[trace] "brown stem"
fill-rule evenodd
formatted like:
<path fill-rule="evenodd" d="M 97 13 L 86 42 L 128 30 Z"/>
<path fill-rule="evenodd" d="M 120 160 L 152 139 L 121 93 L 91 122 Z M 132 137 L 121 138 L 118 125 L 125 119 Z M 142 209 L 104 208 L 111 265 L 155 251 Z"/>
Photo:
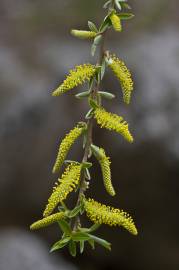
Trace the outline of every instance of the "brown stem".
<path fill-rule="evenodd" d="M 87 138 L 83 157 L 82 162 L 87 162 L 90 151 L 90 147 L 92 142 L 93 124 L 93 118 L 90 118 L 87 123 Z M 85 181 L 86 180 L 84 171 L 82 171 L 80 186 L 77 202 L 76 206 L 78 206 L 80 203 L 81 198 L 85 191 L 86 190 Z M 99 57 L 97 65 L 101 65 L 103 60 L 104 52 L 104 44 L 106 33 L 105 31 L 102 36 L 102 39 L 100 48 Z M 100 84 L 100 82 L 99 81 L 93 89 L 92 88 L 91 94 L 90 96 L 94 99 L 95 99 L 99 90 Z M 79 215 L 78 215 L 75 220 L 73 230 L 76 230 L 78 226 L 79 224 L 80 226 L 80 220 Z"/>

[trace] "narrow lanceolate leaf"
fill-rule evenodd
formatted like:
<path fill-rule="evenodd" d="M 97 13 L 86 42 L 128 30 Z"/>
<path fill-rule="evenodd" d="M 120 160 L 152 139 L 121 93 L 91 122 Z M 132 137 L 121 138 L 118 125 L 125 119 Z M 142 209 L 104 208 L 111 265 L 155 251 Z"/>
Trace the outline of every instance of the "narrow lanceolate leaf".
<path fill-rule="evenodd" d="M 133 220 L 127 213 L 122 210 L 117 209 L 97 202 L 92 199 L 84 200 L 84 204 L 85 210 L 89 219 L 93 222 L 97 224 L 106 224 L 110 226 L 122 226 L 132 234 L 137 236 L 137 230 Z"/>
<path fill-rule="evenodd" d="M 71 69 L 69 74 L 60 86 L 54 91 L 52 95 L 54 96 L 58 96 L 76 87 L 77 86 L 82 84 L 87 81 L 91 81 L 89 80 L 94 76 L 96 69 L 97 68 L 93 65 L 89 64 L 85 64 L 77 66 L 72 70 Z"/>
<path fill-rule="evenodd" d="M 90 39 L 95 38 L 97 34 L 96 31 L 91 31 L 77 30 L 73 29 L 72 31 L 71 29 L 71 33 L 72 35 L 81 39 Z"/>
<path fill-rule="evenodd" d="M 100 128 L 104 128 L 115 131 L 120 134 L 128 141 L 131 143 L 133 142 L 133 138 L 128 128 L 128 124 L 123 120 L 123 118 L 115 114 L 105 111 L 105 109 L 101 107 L 97 108 L 96 108 L 94 113 L 94 117 L 97 121 L 97 123 L 102 127 Z"/>
<path fill-rule="evenodd" d="M 46 227 L 52 224 L 60 221 L 65 215 L 63 212 L 59 212 L 59 213 L 54 214 L 42 219 L 37 221 L 30 226 L 31 231 L 32 230 L 36 230 L 41 228 Z"/>
<path fill-rule="evenodd" d="M 111 249 L 111 243 L 110 243 L 103 239 L 95 236 L 93 235 L 89 235 L 91 236 L 91 240 L 92 240 L 102 246 L 110 251 Z"/>
<path fill-rule="evenodd" d="M 131 94 L 133 90 L 133 82 L 131 74 L 129 70 L 126 66 L 125 63 L 118 58 L 114 55 L 110 58 L 109 62 L 109 66 L 119 81 L 120 82 L 123 94 L 123 98 L 125 103 L 129 104 L 131 99 Z"/>
<path fill-rule="evenodd" d="M 50 251 L 51 252 L 53 252 L 60 249 L 64 247 L 68 244 L 71 239 L 71 237 L 66 237 L 62 239 L 61 240 L 56 242 L 52 247 Z"/>
<path fill-rule="evenodd" d="M 72 240 L 74 241 L 78 241 L 76 242 L 81 241 L 86 241 L 90 239 L 90 237 L 88 233 L 82 232 L 74 232 L 72 235 Z"/>
<path fill-rule="evenodd" d="M 75 242 L 71 240 L 69 243 L 69 251 L 71 255 L 71 256 L 76 257 L 76 243 Z"/>
<path fill-rule="evenodd" d="M 97 33 L 98 31 L 98 30 L 96 26 L 93 22 L 89 21 L 88 22 L 88 26 L 90 30 Z"/>
<path fill-rule="evenodd" d="M 130 13 L 118 13 L 120 14 L 116 14 L 121 18 L 119 19 L 125 20 L 132 19 L 134 16 L 134 14 Z"/>
<path fill-rule="evenodd" d="M 59 147 L 58 153 L 53 169 L 53 173 L 55 173 L 59 171 L 71 147 L 77 139 L 77 138 L 81 136 L 81 135 L 84 131 L 86 127 L 85 122 L 84 124 L 80 123 L 68 133 L 62 141 Z"/>
<path fill-rule="evenodd" d="M 107 157 L 103 148 L 98 148 L 99 154 L 96 155 L 95 152 L 97 151 L 94 151 L 94 154 L 98 160 L 101 167 L 103 178 L 104 185 L 107 192 L 112 196 L 116 195 L 115 194 L 115 191 L 112 184 L 111 174 L 110 163 L 111 165 L 110 159 L 111 158 Z M 94 145 L 91 146 L 93 152 L 94 146 Z M 95 147 L 96 149 L 96 146 Z"/>
<path fill-rule="evenodd" d="M 111 93 L 107 92 L 99 91 L 98 93 L 100 96 L 110 100 L 116 97 L 115 96 L 115 95 Z"/>
<path fill-rule="evenodd" d="M 60 220 L 58 223 L 63 233 L 65 233 L 65 235 L 70 236 L 72 232 L 71 228 L 68 222 L 64 220 Z"/>
<path fill-rule="evenodd" d="M 62 176 L 60 180 L 59 178 L 57 185 L 54 189 L 49 199 L 48 198 L 48 203 L 46 207 L 43 215 L 46 217 L 50 215 L 58 204 L 62 201 L 65 200 L 69 193 L 73 191 L 77 186 L 79 184 L 81 172 L 81 167 L 83 166 L 76 164 L 70 164 L 66 169 L 63 175 Z"/>

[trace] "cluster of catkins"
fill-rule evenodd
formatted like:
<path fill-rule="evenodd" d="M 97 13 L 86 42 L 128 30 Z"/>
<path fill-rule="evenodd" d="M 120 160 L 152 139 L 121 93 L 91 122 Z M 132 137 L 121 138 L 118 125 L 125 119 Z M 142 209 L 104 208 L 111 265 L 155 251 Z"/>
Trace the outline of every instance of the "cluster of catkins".
<path fill-rule="evenodd" d="M 56 160 L 53 169 L 53 173 L 59 173 L 63 165 L 65 168 L 63 173 L 59 178 L 49 198 L 43 214 L 43 218 L 32 224 L 30 228 L 34 230 L 56 223 L 59 225 L 63 233 L 62 238 L 53 245 L 52 251 L 68 246 L 70 251 L 71 255 L 76 256 L 76 244 L 79 243 L 81 254 L 84 249 L 84 243 L 87 242 L 94 248 L 95 242 L 110 250 L 110 243 L 92 234 L 101 224 L 106 224 L 112 226 L 120 226 L 124 228 L 134 235 L 137 235 L 137 230 L 132 218 L 122 210 L 107 206 L 92 199 L 86 197 L 85 192 L 89 185 L 90 181 L 90 167 L 93 165 L 87 160 L 80 162 L 67 160 L 68 154 L 72 146 L 79 137 L 84 136 L 84 148 L 88 157 L 94 155 L 101 168 L 104 186 L 109 195 L 115 196 L 115 190 L 112 183 L 110 166 L 111 162 L 104 149 L 93 144 L 91 139 L 88 137 L 90 121 L 96 122 L 101 127 L 118 133 L 131 144 L 133 142 L 133 138 L 129 130 L 127 122 L 120 116 L 107 111 L 102 106 L 102 98 L 110 99 L 114 97 L 111 93 L 99 91 L 99 86 L 104 76 L 107 66 L 118 79 L 122 90 L 124 102 L 130 104 L 131 95 L 133 88 L 133 83 L 130 72 L 122 60 L 108 51 L 102 51 L 102 58 L 98 64 L 94 65 L 89 63 L 80 65 L 71 70 L 60 86 L 53 92 L 53 96 L 59 96 L 67 92 L 84 83 L 88 82 L 89 86 L 89 90 L 76 95 L 77 98 L 88 98 L 90 109 L 85 118 L 86 121 L 77 123 L 75 127 L 67 134 L 60 144 Z M 117 9 L 128 8 L 128 4 L 124 1 L 115 1 L 111 0 L 106 3 L 104 7 L 108 8 L 108 12 L 99 29 L 91 22 L 87 22 L 91 31 L 75 30 L 71 31 L 72 35 L 84 39 L 93 39 L 92 52 L 93 56 L 97 47 L 102 41 L 104 34 L 111 28 L 119 32 L 122 30 L 121 19 L 128 19 L 132 17 L 132 13 L 117 13 Z M 73 209 L 69 209 L 64 202 L 72 191 L 78 192 L 78 198 L 77 203 Z M 92 227 L 88 228 L 83 228 L 80 222 L 80 216 L 84 213 L 94 223 Z"/>

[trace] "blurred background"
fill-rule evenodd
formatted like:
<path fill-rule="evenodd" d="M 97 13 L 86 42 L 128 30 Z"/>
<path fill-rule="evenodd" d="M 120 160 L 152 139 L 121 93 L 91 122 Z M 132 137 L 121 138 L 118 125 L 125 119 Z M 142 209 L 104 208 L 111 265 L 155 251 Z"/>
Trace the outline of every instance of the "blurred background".
<path fill-rule="evenodd" d="M 106 75 L 103 85 L 103 90 L 108 90 L 115 94 L 117 98 L 104 104 L 108 109 L 121 115 L 130 123 L 130 128 L 135 138 L 134 144 L 130 145 L 116 134 L 95 128 L 95 136 L 96 144 L 104 147 L 111 158 L 114 185 L 118 195 L 111 199 L 103 189 L 101 174 L 98 166 L 94 169 L 92 184 L 89 194 L 100 201 L 124 209 L 134 217 L 140 234 L 136 238 L 124 230 L 103 226 L 97 233 L 112 243 L 112 253 L 97 247 L 95 251 L 87 249 L 84 255 L 72 260 L 67 250 L 49 256 L 49 248 L 60 237 L 57 228 L 53 226 L 38 232 L 29 232 L 29 224 L 40 218 L 50 192 L 56 180 L 51 172 L 59 142 L 78 120 L 82 120 L 88 108 L 85 101 L 76 100 L 74 95 L 82 89 L 77 89 L 56 99 L 51 96 L 52 90 L 58 86 L 70 68 L 77 64 L 95 60 L 90 57 L 90 42 L 76 40 L 69 33 L 71 28 L 87 29 L 87 19 L 99 24 L 106 12 L 101 8 L 105 1 L 65 0 L 42 1 L 18 0 L 0 0 L 0 196 L 0 270 L 54 270 L 58 269 L 113 270 L 147 270 L 152 269 L 179 270 L 179 219 L 178 215 L 179 193 L 179 71 L 179 31 L 178 0 L 143 0 L 129 1 L 136 16 L 131 20 L 124 23 L 124 32 L 118 35 L 110 31 L 106 43 L 106 48 L 113 51 L 124 60 L 133 73 L 135 88 L 131 105 L 127 106 L 123 104 L 120 88 L 117 81 L 110 72 Z M 81 144 L 80 140 L 70 152 L 69 159 L 82 158 Z"/>

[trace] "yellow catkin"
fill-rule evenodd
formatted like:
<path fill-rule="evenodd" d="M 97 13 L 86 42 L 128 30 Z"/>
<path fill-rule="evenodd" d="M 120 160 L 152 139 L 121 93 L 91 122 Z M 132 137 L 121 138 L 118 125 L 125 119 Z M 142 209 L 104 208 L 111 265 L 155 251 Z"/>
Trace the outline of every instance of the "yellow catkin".
<path fill-rule="evenodd" d="M 120 20 L 119 16 L 117 16 L 114 12 L 110 15 L 110 19 L 112 24 L 115 31 L 121 32 L 122 30 L 121 20 Z"/>
<path fill-rule="evenodd" d="M 43 214 L 44 216 L 45 217 L 49 216 L 53 211 L 58 204 L 64 200 L 65 200 L 69 193 L 73 191 L 77 186 L 79 184 L 81 171 L 81 164 L 79 164 L 71 163 L 66 169 L 61 178 L 61 179 L 58 180 L 58 184 L 57 185 L 54 189 L 49 199 L 48 198 L 48 203 Z"/>
<path fill-rule="evenodd" d="M 58 155 L 57 156 L 54 167 L 53 168 L 53 173 L 55 173 L 59 171 L 70 149 L 73 144 L 77 139 L 83 132 L 85 128 L 85 126 L 82 126 L 78 125 L 68 133 L 62 141 L 59 147 Z"/>
<path fill-rule="evenodd" d="M 116 76 L 120 82 L 122 88 L 123 94 L 123 98 L 125 103 L 129 104 L 131 99 L 131 94 L 133 90 L 133 82 L 130 71 L 129 71 L 124 62 L 119 59 L 114 55 L 113 55 L 109 61 L 109 66 Z"/>
<path fill-rule="evenodd" d="M 115 191 L 112 184 L 111 174 L 110 163 L 111 165 L 110 159 L 111 158 L 107 157 L 103 148 L 99 148 L 99 155 L 96 155 L 96 157 L 98 160 L 100 164 L 102 172 L 104 185 L 106 189 L 106 190 L 111 196 L 115 196 Z"/>
<path fill-rule="evenodd" d="M 97 122 L 101 127 L 101 128 L 105 127 L 104 128 L 115 131 L 120 134 L 128 141 L 131 143 L 133 142 L 133 138 L 130 132 L 129 131 L 127 122 L 124 121 L 123 118 L 115 114 L 105 111 L 105 109 L 101 107 L 95 109 L 94 116 L 97 121 Z"/>
<path fill-rule="evenodd" d="M 96 69 L 94 65 L 88 64 L 85 64 L 77 66 L 72 70 L 71 69 L 69 74 L 60 86 L 54 91 L 52 95 L 54 96 L 58 96 L 64 93 L 85 82 L 90 80 L 90 78 L 94 76 Z"/>
<path fill-rule="evenodd" d="M 46 227 L 54 223 L 59 221 L 60 220 L 64 217 L 64 213 L 62 212 L 58 212 L 60 213 L 56 213 L 47 217 L 37 221 L 33 223 L 30 227 L 31 230 L 36 230 L 41 228 Z"/>
<path fill-rule="evenodd" d="M 96 224 L 106 224 L 112 226 L 122 226 L 132 234 L 135 235 L 138 233 L 133 220 L 127 213 L 122 210 L 117 209 L 100 203 L 93 200 L 93 199 L 89 199 L 84 201 L 84 204 L 85 210 L 89 219 Z"/>
<path fill-rule="evenodd" d="M 89 31 L 77 30 L 73 29 L 72 31 L 71 29 L 71 34 L 76 37 L 83 39 L 88 39 L 95 38 L 97 34 L 97 33 L 93 31 Z"/>

